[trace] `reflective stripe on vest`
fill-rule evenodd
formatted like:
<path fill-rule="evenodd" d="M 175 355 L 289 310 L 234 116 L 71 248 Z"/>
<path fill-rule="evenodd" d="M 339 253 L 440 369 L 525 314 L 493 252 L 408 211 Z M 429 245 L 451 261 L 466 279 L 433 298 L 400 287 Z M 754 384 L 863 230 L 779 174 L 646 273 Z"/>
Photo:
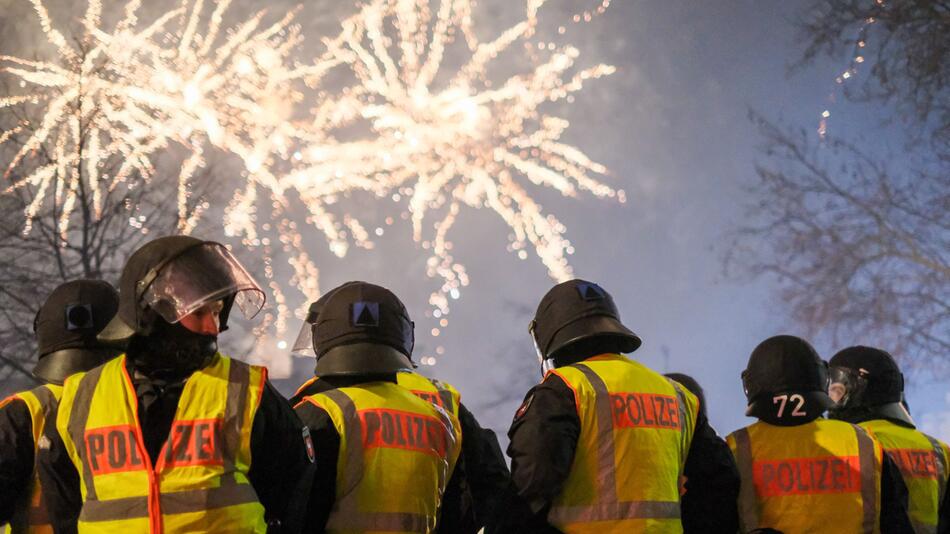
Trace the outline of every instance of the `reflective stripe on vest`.
<path fill-rule="evenodd" d="M 266 379 L 266 370 L 217 355 L 209 366 L 196 372 L 187 379 L 166 441 L 153 466 L 145 447 L 137 414 L 137 399 L 122 357 L 67 381 L 64 407 L 57 422 L 69 455 L 80 472 L 84 503 L 79 518 L 79 530 L 141 531 L 148 530 L 155 534 L 165 531 L 238 529 L 250 532 L 264 532 L 263 508 L 247 478 L 250 462 L 250 429 Z"/>
<path fill-rule="evenodd" d="M 943 500 L 947 484 L 946 448 L 940 441 L 912 428 L 899 425 L 884 419 L 865 421 L 859 424 L 878 440 L 901 473 L 908 490 L 909 497 L 908 514 L 918 534 L 936 532 L 939 508 Z"/>
<path fill-rule="evenodd" d="M 727 437 L 735 458 L 741 481 L 738 505 L 742 529 L 745 533 L 761 528 L 772 528 L 787 532 L 806 531 L 797 521 L 803 518 L 771 510 L 773 519 L 777 516 L 781 524 L 774 524 L 763 519 L 764 507 L 773 506 L 776 500 L 819 494 L 824 498 L 815 500 L 815 506 L 828 499 L 831 494 L 859 493 L 861 501 L 860 521 L 841 516 L 846 510 L 830 508 L 826 510 L 810 508 L 811 513 L 808 518 L 826 522 L 830 532 L 842 528 L 837 520 L 850 521 L 861 531 L 868 534 L 877 532 L 879 512 L 880 466 L 875 442 L 862 428 L 845 423 L 820 419 L 797 427 L 775 427 L 760 422 L 752 426 L 764 434 L 757 439 L 778 441 L 787 453 L 803 443 L 779 433 L 804 428 L 799 439 L 816 441 L 824 426 L 830 425 L 833 431 L 850 430 L 855 439 L 857 451 L 857 465 L 850 461 L 844 452 L 839 458 L 831 451 L 832 455 L 815 458 L 790 456 L 757 458 L 754 453 L 749 427 L 738 430 Z M 826 436 L 823 442 L 844 441 L 844 436 L 836 438 Z M 852 479 L 852 472 L 855 468 L 859 471 L 858 480 Z M 859 492 L 853 491 L 855 482 L 861 485 Z M 816 428 L 807 425 L 823 425 Z M 806 505 L 799 504 L 796 509 Z"/>
<path fill-rule="evenodd" d="M 455 388 L 448 384 L 411 371 L 403 371 L 396 374 L 397 378 L 397 383 L 419 397 L 436 405 L 458 417 L 459 409 L 459 393 Z"/>
<path fill-rule="evenodd" d="M 40 533 L 48 533 L 52 532 L 45 501 L 36 468 L 36 460 L 38 456 L 39 443 L 46 425 L 47 418 L 56 405 L 62 392 L 62 386 L 47 384 L 12 396 L 21 400 L 28 408 L 31 419 L 34 450 L 34 464 L 29 496 L 22 500 L 21 506 L 15 511 L 10 523 L 11 534 Z"/>
<path fill-rule="evenodd" d="M 420 399 L 403 387 L 385 383 L 371 383 L 363 385 L 330 390 L 304 399 L 327 411 L 340 434 L 341 442 L 335 502 L 326 526 L 329 531 L 353 531 L 433 532 L 435 528 L 441 498 L 459 453 L 460 443 L 456 420 L 440 408 Z M 393 487 L 378 479 L 381 470 L 404 486 Z"/>
<path fill-rule="evenodd" d="M 596 472 L 591 473 L 596 500 L 589 503 L 571 502 L 570 496 L 564 495 L 555 502 L 548 515 L 548 521 L 564 530 L 571 531 L 570 525 L 603 521 L 648 520 L 675 520 L 679 525 L 680 511 L 678 484 L 695 421 L 695 412 L 690 412 L 690 406 L 698 410 L 694 400 L 690 400 L 680 385 L 643 368 L 647 382 L 655 389 L 665 387 L 674 391 L 676 407 L 676 422 L 672 421 L 673 414 L 660 412 L 674 401 L 660 393 L 647 398 L 667 399 L 664 408 L 650 407 L 655 419 L 664 419 L 665 423 L 657 420 L 647 432 L 674 432 L 683 437 L 685 425 L 690 424 L 686 439 L 676 439 L 675 444 L 677 462 L 668 466 L 672 470 L 668 483 L 670 500 L 624 499 L 618 494 L 617 433 L 615 410 L 625 410 L 613 403 L 623 403 L 622 395 L 632 395 L 618 391 L 613 395 L 602 375 L 595 371 L 594 366 L 603 366 L 606 377 L 611 366 L 634 365 L 631 361 L 616 355 L 593 358 L 567 367 L 579 372 L 592 390 L 592 410 L 597 432 L 582 427 L 582 434 L 589 435 L 588 441 L 578 443 L 578 447 L 589 447 L 593 457 L 591 468 Z M 555 371 L 577 394 L 577 388 L 582 386 L 576 375 L 563 368 Z M 638 415 L 647 418 L 645 405 L 640 405 Z M 570 476 L 564 492 L 570 493 L 571 480 Z M 580 396 L 575 396 L 575 402 L 584 402 Z M 626 386 L 636 391 L 636 383 Z M 632 393 L 639 400 L 633 402 L 644 402 L 636 393 Z M 578 405 L 579 415 L 583 407 Z"/>

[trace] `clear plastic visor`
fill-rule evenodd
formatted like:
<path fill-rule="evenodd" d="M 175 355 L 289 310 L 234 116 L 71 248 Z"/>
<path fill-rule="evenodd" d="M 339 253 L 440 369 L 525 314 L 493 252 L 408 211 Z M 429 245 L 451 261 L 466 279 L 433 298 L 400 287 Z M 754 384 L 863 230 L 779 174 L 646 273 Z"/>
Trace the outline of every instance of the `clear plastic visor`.
<path fill-rule="evenodd" d="M 266 296 L 263 291 L 253 278 L 224 246 L 216 243 L 207 243 L 190 249 L 163 266 L 141 296 L 144 302 L 168 322 L 173 324 L 207 304 L 234 295 L 234 305 L 241 310 L 246 319 L 253 318 L 263 308 Z"/>
<path fill-rule="evenodd" d="M 302 325 L 301 329 L 293 345 L 291 352 L 295 356 L 316 358 L 316 354 L 313 347 L 313 338 L 312 334 L 313 326 L 309 321 L 305 320 Z"/>
<path fill-rule="evenodd" d="M 529 334 L 532 340 L 541 372 L 542 379 L 550 370 L 554 369 L 554 363 L 552 359 L 545 359 L 543 353 L 540 348 L 534 331 L 536 325 L 534 320 L 532 320 L 528 328 Z"/>

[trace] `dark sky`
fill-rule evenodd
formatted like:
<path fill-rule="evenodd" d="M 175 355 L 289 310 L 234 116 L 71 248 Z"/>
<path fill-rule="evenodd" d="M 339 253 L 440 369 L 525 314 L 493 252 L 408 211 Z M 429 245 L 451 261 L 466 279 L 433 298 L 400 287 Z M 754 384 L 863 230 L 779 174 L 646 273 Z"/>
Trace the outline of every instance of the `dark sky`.
<path fill-rule="evenodd" d="M 845 59 L 825 60 L 790 73 L 789 66 L 801 56 L 801 44 L 792 25 L 807 2 L 760 1 L 613 0 L 606 14 L 585 25 L 572 26 L 565 39 L 581 49 L 580 66 L 603 62 L 618 66 L 617 74 L 588 84 L 572 104 L 553 109 L 572 122 L 564 138 L 610 169 L 609 184 L 626 190 L 627 204 L 599 200 L 587 195 L 564 199 L 552 191 L 535 190 L 546 210 L 559 216 L 576 251 L 571 260 L 577 276 L 596 281 L 613 294 L 625 323 L 645 340 L 634 356 L 657 370 L 691 373 L 705 387 L 711 421 L 722 435 L 748 423 L 739 376 L 754 345 L 773 334 L 798 332 L 787 320 L 770 280 L 738 279 L 724 274 L 722 261 L 731 234 L 744 216 L 743 206 L 750 202 L 744 187 L 754 181 L 759 138 L 748 118 L 749 110 L 814 131 L 837 74 L 847 66 Z M 469 408 L 502 435 L 523 394 L 538 377 L 534 353 L 526 328 L 538 301 L 552 283 L 540 262 L 531 256 L 525 261 L 506 251 L 508 230 L 493 213 L 466 209 L 453 230 L 456 258 L 466 265 L 471 278 L 438 341 L 447 351 L 436 366 L 422 369 L 459 387 Z M 316 235 L 307 244 L 319 260 L 324 290 L 351 279 L 364 279 L 390 287 L 403 298 L 416 319 L 419 350 L 431 352 L 436 343 L 427 333 L 433 324 L 423 316 L 433 282 L 424 276 L 425 252 L 412 242 L 408 228 L 394 228 L 372 253 L 357 251 L 342 260 L 332 258 Z M 950 426 L 939 412 L 946 409 L 939 385 L 919 385 L 910 395 L 911 405 L 930 431 L 950 438 Z M 309 42 L 316 44 L 347 9 L 345 2 L 308 2 L 299 19 Z M 877 143 L 888 138 L 865 108 L 835 105 L 828 128 L 841 135 L 870 129 Z M 482 36 L 511 18 L 511 0 L 480 0 L 474 14 Z M 551 0 L 542 13 L 542 32 L 557 28 L 558 20 L 582 5 L 596 6 L 599 1 Z M 31 24 L 28 0 L 0 0 L 6 23 Z M 310 369 L 313 361 L 296 360 L 297 377 L 279 383 L 288 394 Z M 825 358 L 839 347 L 816 346 Z M 242 0 L 238 9 L 266 7 Z M 291 2 L 267 3 L 272 11 Z"/>

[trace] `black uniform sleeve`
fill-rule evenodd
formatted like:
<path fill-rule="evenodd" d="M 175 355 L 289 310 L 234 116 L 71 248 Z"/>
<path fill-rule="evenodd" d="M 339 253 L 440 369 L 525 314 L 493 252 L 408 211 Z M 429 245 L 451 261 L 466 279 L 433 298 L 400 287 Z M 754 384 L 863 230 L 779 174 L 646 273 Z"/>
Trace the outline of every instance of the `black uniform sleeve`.
<path fill-rule="evenodd" d="M 82 500 L 79 474 L 71 460 L 55 424 L 58 409 L 54 408 L 48 416 L 48 421 L 44 429 L 44 435 L 49 443 L 49 447 L 39 447 L 36 465 L 53 531 L 57 534 L 67 533 L 72 534 L 77 531 L 77 522 L 82 506 Z"/>
<path fill-rule="evenodd" d="M 9 401 L 0 408 L 0 488 L 4 488 L 0 492 L 0 525 L 10 522 L 19 504 L 29 498 L 29 494 L 34 462 L 34 446 L 32 432 L 32 418 L 25 402 L 16 398 Z"/>
<path fill-rule="evenodd" d="M 898 467 L 893 462 L 887 454 L 883 454 L 881 486 L 881 500 L 880 525 L 882 533 L 913 534 L 915 531 L 908 514 L 909 492 Z"/>
<path fill-rule="evenodd" d="M 555 497 L 559 495 L 570 472 L 580 431 L 580 424 L 572 392 L 558 375 L 551 374 L 540 384 L 529 391 L 515 416 L 508 434 L 510 441 L 507 453 L 511 459 L 511 483 L 505 494 L 505 505 L 498 512 L 490 532 L 507 533 L 526 533 L 559 532 L 547 523 L 546 516 Z"/>
<path fill-rule="evenodd" d="M 460 455 L 451 476 L 440 504 L 439 517 L 437 532 L 447 534 L 475 534 L 479 529 L 475 522 L 475 518 L 471 492 L 469 487 L 464 455 Z"/>
<path fill-rule="evenodd" d="M 740 482 L 740 478 L 731 452 L 726 442 L 720 438 L 708 423 L 706 416 L 700 412 L 684 469 L 686 491 L 682 498 L 681 507 L 682 522 L 685 534 L 698 533 L 735 533 L 739 530 L 737 504 Z"/>
<path fill-rule="evenodd" d="M 335 500 L 337 465 L 340 447 L 340 437 L 329 415 L 326 411 L 310 402 L 305 401 L 295 406 L 295 410 L 303 423 L 309 427 L 316 455 L 315 470 L 311 488 L 308 493 L 309 501 L 307 508 L 307 532 L 321 533 L 325 531 L 326 523 Z"/>
<path fill-rule="evenodd" d="M 463 404 L 459 406 L 459 418 L 463 436 L 462 453 L 466 478 L 473 502 L 475 521 L 479 527 L 485 526 L 503 503 L 504 493 L 509 484 L 510 473 L 494 432 L 481 426 L 475 417 Z"/>
<path fill-rule="evenodd" d="M 253 421 L 251 435 L 251 464 L 248 477 L 265 509 L 265 517 L 272 530 L 283 532 L 299 532 L 302 527 L 306 503 L 299 500 L 301 489 L 311 486 L 309 482 L 313 475 L 313 467 L 308 454 L 303 434 L 303 426 L 292 408 L 268 381 L 263 390 L 260 405 Z"/>

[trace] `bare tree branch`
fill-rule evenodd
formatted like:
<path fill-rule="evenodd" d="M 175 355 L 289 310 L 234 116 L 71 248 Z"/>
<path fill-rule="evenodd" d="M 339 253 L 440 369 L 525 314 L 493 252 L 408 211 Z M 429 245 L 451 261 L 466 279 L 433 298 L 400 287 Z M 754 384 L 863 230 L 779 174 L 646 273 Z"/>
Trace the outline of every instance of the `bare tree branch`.
<path fill-rule="evenodd" d="M 842 140 L 831 138 L 819 144 L 803 131 L 790 131 L 752 112 L 751 118 L 764 139 L 763 153 L 767 162 L 757 165 L 758 181 L 750 189 L 752 203 L 726 263 L 746 274 L 774 276 L 779 282 L 783 311 L 814 336 L 825 336 L 831 344 L 871 343 L 890 348 L 910 366 L 942 360 L 942 365 L 950 362 L 950 200 L 950 165 L 944 159 L 933 162 L 924 170 L 895 169 Z"/>

